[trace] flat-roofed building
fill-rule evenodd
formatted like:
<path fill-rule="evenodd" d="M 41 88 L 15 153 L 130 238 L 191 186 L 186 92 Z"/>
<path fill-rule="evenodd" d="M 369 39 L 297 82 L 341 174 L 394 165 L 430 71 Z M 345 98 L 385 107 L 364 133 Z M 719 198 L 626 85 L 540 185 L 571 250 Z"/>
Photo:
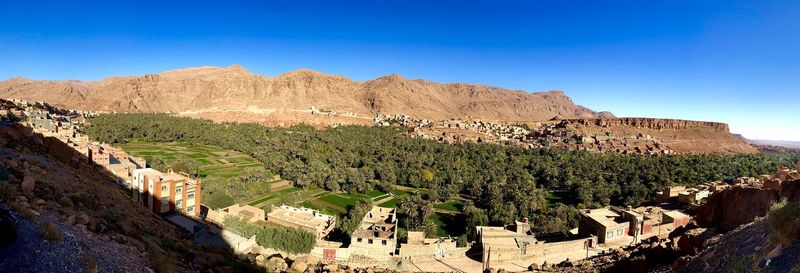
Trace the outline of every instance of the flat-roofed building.
<path fill-rule="evenodd" d="M 682 212 L 675 210 L 667 210 L 662 212 L 663 218 L 663 223 L 671 223 L 675 228 L 687 225 L 691 219 L 690 216 Z"/>
<path fill-rule="evenodd" d="M 495 226 L 477 226 L 476 231 L 478 243 L 481 247 L 482 255 L 482 262 L 487 265 L 489 262 L 520 258 L 528 255 L 528 248 L 538 242 L 530 229 L 530 225 L 527 218 L 522 221 L 515 221 L 515 225 Z"/>
<path fill-rule="evenodd" d="M 666 210 L 660 207 L 640 207 L 635 209 L 629 208 L 621 212 L 625 220 L 630 223 L 627 234 L 638 239 L 644 239 L 653 236 L 658 236 L 667 234 L 676 228 L 688 224 L 690 217 L 684 213 L 674 210 Z"/>
<path fill-rule="evenodd" d="M 331 232 L 335 226 L 336 220 L 334 216 L 320 213 L 319 211 L 303 207 L 295 207 L 284 205 L 279 206 L 272 206 L 271 212 L 267 214 L 267 222 L 276 224 L 291 228 L 303 229 L 314 234 L 319 238 L 323 238 Z"/>
<path fill-rule="evenodd" d="M 229 216 L 234 216 L 253 223 L 265 223 L 265 212 L 263 209 L 247 205 L 234 204 L 228 207 L 223 208 L 209 211 L 205 219 L 208 221 L 213 222 L 218 224 L 222 224 L 225 218 Z"/>
<path fill-rule="evenodd" d="M 683 186 L 667 186 L 663 190 L 658 192 L 656 196 L 656 201 L 660 203 L 667 203 L 677 199 L 679 193 L 684 191 L 687 189 Z"/>
<path fill-rule="evenodd" d="M 678 201 L 680 204 L 691 205 L 697 205 L 702 203 L 704 199 L 710 196 L 711 192 L 706 188 L 690 188 L 685 191 L 680 193 L 678 196 Z"/>
<path fill-rule="evenodd" d="M 201 193 L 201 180 L 190 179 L 188 175 L 180 173 L 175 173 L 170 170 L 165 173 L 149 168 L 144 169 L 138 169 L 133 171 L 132 180 L 130 184 L 131 196 L 136 202 L 143 205 L 152 211 L 158 214 L 162 214 L 172 212 L 177 212 L 186 215 L 195 217 L 199 216 L 200 211 Z"/>
<path fill-rule="evenodd" d="M 624 218 L 620 212 L 616 211 L 609 207 L 596 209 L 584 210 L 580 211 L 579 230 L 579 234 L 586 235 L 593 235 L 597 237 L 598 243 L 604 243 L 618 240 L 624 238 L 629 234 L 630 222 Z"/>
<path fill-rule="evenodd" d="M 386 208 L 375 206 L 363 218 L 359 226 L 352 234 L 350 244 L 351 258 L 359 259 L 360 258 L 366 258 L 377 261 L 386 261 L 391 257 L 396 256 L 397 242 L 396 238 L 397 226 L 396 210 L 393 208 Z"/>

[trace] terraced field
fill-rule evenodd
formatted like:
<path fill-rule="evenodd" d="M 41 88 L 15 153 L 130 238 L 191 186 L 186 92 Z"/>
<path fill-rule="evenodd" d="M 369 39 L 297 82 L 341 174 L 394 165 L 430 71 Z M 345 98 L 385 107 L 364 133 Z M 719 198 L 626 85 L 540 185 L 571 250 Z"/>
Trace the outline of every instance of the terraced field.
<path fill-rule="evenodd" d="M 201 164 L 201 175 L 221 177 L 226 179 L 238 177 L 246 168 L 262 167 L 262 164 L 246 154 L 213 146 L 203 145 L 196 145 L 185 143 L 176 142 L 168 143 L 155 143 L 139 141 L 132 141 L 118 146 L 132 155 L 143 157 L 150 162 L 154 156 L 158 156 L 167 162 L 174 161 L 181 157 L 187 157 Z"/>

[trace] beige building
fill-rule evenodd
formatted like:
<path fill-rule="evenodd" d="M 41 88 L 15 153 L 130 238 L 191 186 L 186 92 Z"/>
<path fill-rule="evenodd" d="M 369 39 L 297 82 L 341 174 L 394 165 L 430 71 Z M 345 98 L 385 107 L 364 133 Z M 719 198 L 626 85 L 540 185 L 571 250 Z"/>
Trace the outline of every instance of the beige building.
<path fill-rule="evenodd" d="M 690 188 L 685 191 L 678 194 L 678 203 L 688 205 L 697 205 L 701 203 L 706 198 L 712 194 L 708 189 L 702 188 L 704 189 L 698 188 Z"/>
<path fill-rule="evenodd" d="M 625 238 L 629 232 L 630 226 L 630 221 L 626 220 L 621 213 L 609 207 L 604 208 L 583 210 L 580 212 L 579 229 L 579 234 L 586 235 L 593 235 L 597 237 L 598 243 L 605 243 L 619 240 Z"/>
<path fill-rule="evenodd" d="M 359 226 L 352 234 L 350 243 L 351 259 L 365 259 L 376 261 L 386 261 L 397 255 L 397 238 L 396 240 L 397 225 L 396 210 L 393 208 L 385 208 L 374 206 L 363 218 Z"/>
<path fill-rule="evenodd" d="M 683 186 L 668 186 L 662 191 L 658 191 L 656 197 L 656 201 L 660 203 L 668 203 L 674 201 L 672 200 L 677 200 L 679 193 L 684 191 L 687 189 Z"/>
<path fill-rule="evenodd" d="M 433 238 L 426 238 L 424 232 L 414 231 L 409 231 L 407 234 L 407 243 L 401 243 L 399 250 L 399 256 L 402 258 L 442 258 L 455 256 L 460 254 L 457 249 L 457 244 L 456 239 L 451 237 Z"/>
<path fill-rule="evenodd" d="M 329 234 L 334 229 L 336 221 L 335 217 L 330 215 L 320 213 L 319 211 L 303 207 L 293 207 L 285 205 L 279 206 L 272 206 L 271 212 L 267 216 L 267 222 L 272 223 L 291 228 L 303 229 L 314 234 L 319 238 L 323 238 Z"/>
<path fill-rule="evenodd" d="M 626 221 L 630 222 L 627 235 L 633 236 L 635 240 L 640 240 L 655 236 L 659 236 L 667 234 L 678 227 L 688 225 L 690 217 L 682 212 L 674 210 L 665 210 L 659 207 L 640 207 L 633 209 L 629 208 L 620 212 Z"/>
<path fill-rule="evenodd" d="M 209 210 L 207 214 L 205 219 L 208 221 L 219 224 L 221 225 L 226 217 L 230 216 L 234 216 L 253 223 L 265 223 L 265 211 L 259 208 L 247 205 L 234 204 L 228 207 L 222 208 L 215 210 Z"/>

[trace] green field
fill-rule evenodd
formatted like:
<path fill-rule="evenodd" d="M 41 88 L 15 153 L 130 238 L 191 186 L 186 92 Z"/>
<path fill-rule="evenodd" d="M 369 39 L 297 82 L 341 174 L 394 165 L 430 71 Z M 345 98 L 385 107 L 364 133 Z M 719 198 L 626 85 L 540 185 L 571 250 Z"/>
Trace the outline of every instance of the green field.
<path fill-rule="evenodd" d="M 455 199 L 451 200 L 448 200 L 447 202 L 435 204 L 433 206 L 435 209 L 454 213 L 458 213 L 461 212 L 464 206 L 464 201 L 460 199 Z"/>
<path fill-rule="evenodd" d="M 133 141 L 119 145 L 120 148 L 132 155 L 145 158 L 148 162 L 152 160 L 154 156 L 158 156 L 167 162 L 175 161 L 181 157 L 186 157 L 200 163 L 200 176 L 219 177 L 228 179 L 237 177 L 247 168 L 261 167 L 264 165 L 247 155 L 239 152 L 228 150 L 213 146 L 203 145 L 194 145 L 186 143 L 175 142 L 167 143 L 154 143 L 139 141 Z"/>
<path fill-rule="evenodd" d="M 418 189 L 399 186 L 392 190 L 390 194 L 375 190 L 362 194 L 352 194 L 341 192 L 330 192 L 314 186 L 304 189 L 292 187 L 288 181 L 280 180 L 276 176 L 276 180 L 270 183 L 271 193 L 249 200 L 246 204 L 267 209 L 271 206 L 283 204 L 308 207 L 331 215 L 340 216 L 344 215 L 350 207 L 354 205 L 360 200 L 371 200 L 377 205 L 383 207 L 395 207 L 398 203 L 400 197 L 422 191 Z M 127 142 L 118 146 L 132 155 L 143 157 L 150 162 L 154 156 L 158 156 L 168 163 L 177 160 L 181 157 L 187 157 L 201 164 L 201 176 L 218 177 L 227 179 L 236 178 L 247 168 L 259 167 L 264 166 L 248 155 L 238 152 L 207 145 L 194 145 L 176 142 L 172 143 L 153 143 L 138 141 Z M 443 203 L 433 205 L 437 210 L 446 213 L 459 213 L 464 203 L 459 198 Z M 442 229 L 444 224 L 439 221 L 435 221 Z"/>

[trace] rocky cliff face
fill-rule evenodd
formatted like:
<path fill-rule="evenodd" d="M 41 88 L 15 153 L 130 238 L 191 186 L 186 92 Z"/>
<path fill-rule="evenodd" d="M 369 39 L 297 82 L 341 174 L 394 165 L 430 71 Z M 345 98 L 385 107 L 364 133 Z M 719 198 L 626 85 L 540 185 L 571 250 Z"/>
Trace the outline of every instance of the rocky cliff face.
<path fill-rule="evenodd" d="M 784 199 L 790 202 L 800 201 L 800 180 L 791 180 L 782 182 L 780 190 L 746 187 L 734 187 L 724 191 L 711 195 L 705 204 L 697 208 L 695 219 L 699 225 L 706 227 L 717 228 L 723 232 L 732 230 L 744 224 L 752 222 L 758 217 L 762 217 L 766 215 L 771 205 Z"/>
<path fill-rule="evenodd" d="M 589 126 L 593 125 L 605 128 L 614 127 L 629 127 L 642 128 L 656 130 L 680 130 L 700 128 L 729 133 L 728 124 L 716 122 L 696 121 L 669 119 L 645 118 L 638 118 L 626 117 L 624 118 L 612 118 L 590 119 L 572 119 L 562 120 L 561 123 L 564 127 L 576 124 Z"/>
<path fill-rule="evenodd" d="M 729 132 L 728 125 L 723 123 L 669 119 L 643 118 L 582 118 L 580 119 L 563 119 L 528 125 L 533 131 L 532 137 L 544 146 L 576 150 L 641 154 L 693 154 L 716 153 L 757 153 L 757 149 Z"/>
<path fill-rule="evenodd" d="M 305 111 L 312 106 L 341 113 L 349 112 L 366 117 L 371 117 L 378 113 L 389 114 L 412 114 L 416 117 L 436 120 L 467 117 L 500 120 L 546 120 L 556 116 L 575 118 L 591 118 L 610 115 L 606 113 L 599 113 L 575 104 L 561 91 L 533 93 L 472 84 L 443 84 L 422 80 L 409 80 L 395 74 L 364 82 L 356 82 L 341 76 L 331 75 L 304 69 L 289 72 L 273 78 L 254 74 L 239 65 L 229 67 L 197 67 L 141 76 L 113 77 L 97 82 L 63 81 L 36 81 L 18 78 L 0 82 L 0 96 L 36 101 L 44 101 L 68 108 L 95 110 L 133 112 L 174 112 L 226 110 L 295 111 Z"/>

